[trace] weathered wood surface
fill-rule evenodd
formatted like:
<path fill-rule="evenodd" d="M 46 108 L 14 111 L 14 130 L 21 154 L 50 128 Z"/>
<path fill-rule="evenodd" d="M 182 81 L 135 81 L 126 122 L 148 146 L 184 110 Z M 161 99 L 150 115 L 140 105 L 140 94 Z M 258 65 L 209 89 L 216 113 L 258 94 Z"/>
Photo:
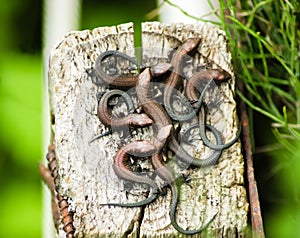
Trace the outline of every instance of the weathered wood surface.
<path fill-rule="evenodd" d="M 121 144 L 139 139 L 148 139 L 153 134 L 150 128 L 137 129 L 128 141 L 122 141 L 118 133 L 106 136 L 92 143 L 88 142 L 97 135 L 107 130 L 100 122 L 96 115 L 98 87 L 93 84 L 87 72 L 92 68 L 97 57 L 101 53 L 108 50 L 119 50 L 134 57 L 133 25 L 129 23 L 113 27 L 104 27 L 78 32 L 71 32 L 53 49 L 50 59 L 49 82 L 51 111 L 53 119 L 52 130 L 58 164 L 59 184 L 59 193 L 69 199 L 70 207 L 74 212 L 74 225 L 76 229 L 76 237 L 185 237 L 174 229 L 170 223 L 169 210 L 171 197 L 169 189 L 166 196 L 159 196 L 155 202 L 143 208 L 126 208 L 102 206 L 99 203 L 114 202 L 131 202 L 143 199 L 147 188 L 141 185 L 134 185 L 128 194 L 125 191 L 124 182 L 115 175 L 112 166 L 113 158 Z M 182 185 L 177 213 L 177 221 L 183 228 L 196 229 L 203 225 L 218 211 L 217 215 L 206 231 L 193 236 L 196 237 L 246 237 L 248 206 L 246 191 L 244 185 L 244 165 L 240 141 L 224 151 L 217 165 L 206 168 L 198 168 L 187 171 L 173 165 L 177 174 L 190 172 L 191 182 Z M 238 121 L 234 96 L 235 80 L 231 63 L 231 58 L 224 32 L 216 27 L 209 24 L 190 25 L 176 24 L 163 24 L 154 22 L 142 24 L 142 37 L 143 63 L 148 66 L 155 62 L 168 60 L 168 51 L 190 36 L 197 36 L 202 39 L 195 56 L 194 64 L 199 64 L 222 68 L 232 74 L 232 79 L 218 87 L 218 99 L 220 96 L 218 107 L 210 110 L 207 121 L 222 132 L 224 141 L 228 141 L 234 137 L 238 129 Z M 196 156 L 200 154 L 205 157 L 211 153 L 199 140 L 195 147 L 185 147 Z M 59 237 L 64 237 L 64 232 L 60 230 Z M 185 73 L 190 77 L 192 72 L 188 71 Z"/>

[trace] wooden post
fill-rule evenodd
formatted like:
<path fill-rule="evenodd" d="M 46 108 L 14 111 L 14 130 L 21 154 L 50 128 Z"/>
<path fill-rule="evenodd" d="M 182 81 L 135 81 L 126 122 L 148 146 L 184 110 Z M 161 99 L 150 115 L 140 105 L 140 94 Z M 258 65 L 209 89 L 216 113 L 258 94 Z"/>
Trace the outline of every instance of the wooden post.
<path fill-rule="evenodd" d="M 43 117 L 43 147 L 42 151 L 46 153 L 48 144 L 49 144 L 50 132 L 49 123 L 50 125 L 50 117 L 48 87 L 48 79 L 47 75 L 49 70 L 49 58 L 50 52 L 54 44 L 63 36 L 65 32 L 72 30 L 77 29 L 80 21 L 80 6 L 81 0 L 44 0 L 43 3 L 43 73 Z M 45 186 L 43 192 L 43 238 L 52 238 L 55 231 L 54 226 L 49 225 L 52 223 L 51 206 L 51 201 L 50 194 Z"/>
<path fill-rule="evenodd" d="M 97 135 L 107 130 L 100 122 L 96 114 L 97 102 L 97 93 L 101 89 L 93 84 L 88 72 L 94 65 L 97 56 L 108 50 L 118 50 L 134 56 L 133 25 L 129 23 L 113 27 L 104 27 L 67 34 L 61 42 L 53 49 L 50 59 L 49 82 L 53 140 L 56 150 L 58 177 L 58 192 L 68 201 L 70 210 L 74 212 L 75 237 L 124 237 L 186 237 L 176 231 L 170 223 L 169 213 L 171 196 L 169 189 L 166 196 L 160 196 L 152 203 L 145 207 L 139 208 L 125 208 L 99 205 L 102 203 L 117 202 L 126 203 L 142 200 L 147 188 L 135 184 L 129 194 L 125 193 L 124 182 L 115 175 L 112 167 L 113 157 L 118 150 L 122 142 L 118 133 L 106 136 L 92 143 L 88 142 Z M 248 206 L 246 190 L 244 186 L 244 163 L 240 141 L 224 151 L 217 165 L 205 168 L 182 169 L 174 164 L 174 168 L 178 174 L 182 172 L 190 172 L 191 183 L 181 185 L 179 203 L 177 210 L 177 221 L 183 227 L 189 229 L 196 229 L 202 226 L 217 212 L 216 217 L 204 232 L 194 235 L 194 237 L 247 237 Z M 195 36 L 200 37 L 201 41 L 194 58 L 194 65 L 199 64 L 209 67 L 219 67 L 230 73 L 232 77 L 229 81 L 218 86 L 219 103 L 217 108 L 212 109 L 209 113 L 207 120 L 221 132 L 225 142 L 230 140 L 236 135 L 239 125 L 234 97 L 235 79 L 231 63 L 231 57 L 224 32 L 210 24 L 164 24 L 156 22 L 142 24 L 142 42 L 143 64 L 148 66 L 159 61 L 168 61 L 168 52 L 185 39 Z M 151 139 L 152 131 L 149 127 L 137 130 L 130 140 Z M 212 152 L 198 140 L 197 147 L 197 154 L 203 156 L 208 155 Z M 189 146 L 185 147 L 192 155 L 195 151 L 194 147 Z M 59 237 L 65 237 L 64 232 L 60 228 Z M 192 72 L 186 71 L 187 76 L 191 76 Z"/>

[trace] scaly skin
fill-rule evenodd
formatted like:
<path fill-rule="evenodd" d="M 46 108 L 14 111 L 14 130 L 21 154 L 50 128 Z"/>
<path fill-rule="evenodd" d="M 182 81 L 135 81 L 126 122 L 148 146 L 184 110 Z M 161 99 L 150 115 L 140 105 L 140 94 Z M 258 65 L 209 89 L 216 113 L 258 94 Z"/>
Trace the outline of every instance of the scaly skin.
<path fill-rule="evenodd" d="M 130 113 L 130 114 L 124 117 L 120 118 L 114 118 L 111 113 L 111 110 L 107 107 L 109 107 L 109 99 L 114 96 L 122 96 L 125 100 L 125 101 L 128 106 L 129 111 L 133 111 L 133 103 L 130 97 L 127 93 L 120 90 L 111 90 L 105 93 L 101 98 L 98 105 L 98 110 L 97 114 L 99 119 L 105 126 L 112 127 L 115 129 L 119 129 L 125 126 L 129 126 L 142 127 L 147 126 L 153 123 L 153 121 L 145 114 Z"/>
<path fill-rule="evenodd" d="M 166 110 L 172 119 L 177 120 L 179 120 L 180 116 L 179 118 L 174 112 L 171 105 L 172 96 L 173 92 L 180 89 L 181 88 L 183 84 L 182 76 L 182 70 L 184 59 L 187 56 L 191 56 L 196 50 L 200 42 L 200 38 L 187 38 L 189 39 L 185 40 L 172 57 L 171 64 L 173 67 L 173 69 L 169 76 L 165 81 L 166 86 L 164 92 L 164 105 Z"/>
<path fill-rule="evenodd" d="M 127 76 L 121 75 L 117 76 L 113 75 L 113 76 L 109 75 L 105 72 L 104 71 L 102 65 L 102 61 L 106 58 L 111 56 L 115 56 L 120 57 L 127 60 L 138 67 L 139 67 L 139 65 L 135 59 L 122 52 L 118 51 L 110 50 L 112 51 L 107 51 L 100 54 L 96 60 L 94 68 L 94 72 L 95 72 L 97 78 L 93 82 L 94 84 L 99 85 L 103 84 L 104 83 L 112 87 L 119 88 L 126 88 L 133 87 L 137 84 L 138 76 Z"/>
<path fill-rule="evenodd" d="M 161 178 L 166 182 L 167 182 L 171 189 L 172 196 L 170 210 L 169 214 L 170 216 L 171 223 L 176 230 L 181 233 L 184 234 L 190 235 L 198 233 L 202 231 L 207 228 L 207 227 L 210 223 L 215 217 L 215 215 L 203 226 L 201 228 L 193 230 L 186 230 L 179 226 L 176 220 L 176 210 L 178 202 L 178 199 L 179 195 L 177 186 L 175 180 L 175 178 L 170 169 L 163 163 L 161 153 L 157 153 L 153 155 L 152 154 L 151 161 L 157 175 Z"/>
<path fill-rule="evenodd" d="M 158 194 L 158 188 L 156 184 L 153 180 L 146 177 L 140 176 L 133 172 L 127 164 L 129 159 L 129 155 L 141 157 L 148 157 L 156 151 L 156 147 L 152 143 L 145 141 L 135 141 L 126 145 L 119 150 L 115 156 L 114 161 L 113 168 L 117 176 L 122 179 L 133 182 L 137 183 L 141 183 L 149 185 L 153 189 L 152 193 L 149 197 L 144 200 L 138 202 L 132 203 L 113 203 L 99 204 L 102 205 L 107 205 L 125 207 L 134 207 L 143 206 L 150 203 L 155 200 Z"/>
<path fill-rule="evenodd" d="M 240 125 L 239 130 L 235 138 L 228 142 L 224 144 L 214 144 L 210 142 L 206 135 L 205 128 L 205 110 L 202 104 L 203 99 L 206 92 L 211 81 L 223 81 L 229 79 L 231 76 L 225 71 L 221 69 L 206 69 L 208 70 L 203 70 L 194 74 L 187 82 L 185 90 L 185 94 L 188 100 L 192 102 L 196 102 L 195 110 L 199 110 L 200 107 L 198 121 L 199 119 L 200 135 L 203 143 L 211 149 L 217 150 L 221 150 L 229 147 L 235 143 L 238 139 L 240 135 L 241 129 Z M 204 82 L 206 85 L 200 95 L 199 91 L 202 86 Z"/>
<path fill-rule="evenodd" d="M 152 76 L 157 76 L 155 73 L 155 69 L 151 72 L 149 68 L 146 68 L 139 76 L 139 80 L 136 87 L 137 95 L 140 102 L 144 110 L 148 115 L 154 122 L 154 138 L 157 138 L 157 132 L 162 126 L 172 125 L 172 121 L 168 114 L 161 105 L 152 98 L 150 94 L 151 87 L 151 82 Z M 205 159 L 194 159 L 194 157 L 188 154 L 180 145 L 176 139 L 174 129 L 172 129 L 170 136 L 168 140 L 169 141 L 168 146 L 176 155 L 180 160 L 190 166 L 190 165 L 198 167 L 202 167 L 211 165 L 215 163 L 217 157 L 221 156 L 220 155 L 219 151 L 215 151 L 212 155 Z M 157 146 L 158 150 L 162 149 L 158 146 Z"/>

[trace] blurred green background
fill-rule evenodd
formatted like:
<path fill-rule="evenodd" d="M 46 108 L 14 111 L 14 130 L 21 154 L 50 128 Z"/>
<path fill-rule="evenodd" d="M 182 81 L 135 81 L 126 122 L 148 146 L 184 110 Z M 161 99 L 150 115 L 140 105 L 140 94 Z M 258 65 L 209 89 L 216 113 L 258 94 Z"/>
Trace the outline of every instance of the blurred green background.
<path fill-rule="evenodd" d="M 0 237 L 41 237 L 41 207 L 42 203 L 41 194 L 41 184 L 38 172 L 37 162 L 41 160 L 41 142 L 42 132 L 41 109 L 42 70 L 41 51 L 41 1 L 21 1 L 13 0 L 11 1 L 1 1 L 0 6 L 0 27 L 1 31 L 0 44 L 0 106 L 1 110 L 0 123 L 0 210 Z"/>
<path fill-rule="evenodd" d="M 42 236 L 42 190 L 41 181 L 38 170 L 38 162 L 42 161 L 44 156 L 42 149 L 43 128 L 42 115 L 43 66 L 42 61 L 42 36 L 43 0 L 11 0 L 0 2 L 0 27 L 1 31 L 0 44 L 0 115 L 0 220 L 0 237 L 6 238 L 23 237 L 37 238 Z M 81 29 L 91 29 L 99 26 L 114 25 L 131 21 L 138 23 L 146 20 L 144 16 L 155 7 L 155 1 L 142 1 L 132 0 L 124 2 L 120 0 L 116 1 L 82 0 Z"/>
<path fill-rule="evenodd" d="M 0 157 L 0 238 L 28 237 L 33 238 L 42 236 L 42 190 L 41 181 L 38 171 L 38 162 L 42 161 L 45 155 L 42 149 L 43 126 L 42 109 L 43 72 L 42 65 L 42 36 L 43 0 L 11 0 L 0 2 L 0 27 L 1 31 L 0 46 Z M 272 121 L 258 113 L 251 111 L 250 116 L 254 131 L 256 151 L 254 155 L 255 169 L 267 237 L 295 237 L 294 234 L 300 234 L 296 224 L 300 219 L 299 185 L 300 167 L 299 159 L 300 153 L 300 148 L 293 153 L 280 149 L 272 150 L 272 146 L 276 141 L 270 126 Z M 135 23 L 136 31 L 140 29 L 140 22 L 148 20 L 145 15 L 156 7 L 156 0 L 146 1 L 132 0 L 124 2 L 120 0 L 114 1 L 82 0 L 82 12 L 80 29 L 91 29 L 99 26 L 114 25 L 131 21 Z"/>

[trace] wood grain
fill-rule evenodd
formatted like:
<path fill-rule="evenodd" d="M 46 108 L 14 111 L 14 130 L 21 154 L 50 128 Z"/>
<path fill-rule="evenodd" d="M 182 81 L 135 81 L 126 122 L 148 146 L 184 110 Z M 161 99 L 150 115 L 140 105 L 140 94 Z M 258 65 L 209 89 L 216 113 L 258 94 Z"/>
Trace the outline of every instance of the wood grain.
<path fill-rule="evenodd" d="M 151 128 L 136 129 L 130 139 L 122 139 L 117 131 L 92 143 L 88 142 L 97 135 L 107 130 L 99 121 L 96 114 L 97 102 L 97 92 L 103 89 L 93 84 L 88 73 L 93 66 L 98 55 L 107 50 L 119 50 L 133 56 L 135 56 L 133 24 L 129 23 L 113 27 L 104 27 L 67 34 L 53 49 L 50 59 L 49 81 L 51 114 L 53 118 L 52 131 L 56 151 L 59 180 L 59 193 L 67 198 L 74 215 L 74 225 L 76 229 L 75 237 L 185 237 L 174 229 L 170 223 L 169 213 L 170 199 L 170 191 L 164 196 L 160 196 L 155 202 L 144 208 L 126 208 L 103 206 L 98 204 L 109 202 L 132 202 L 142 200 L 147 193 L 147 187 L 140 185 L 133 185 L 133 189 L 126 193 L 126 184 L 115 175 L 112 166 L 113 157 L 120 146 L 134 140 L 151 138 L 152 134 Z M 247 237 L 248 207 L 246 190 L 244 186 L 244 164 L 241 145 L 238 141 L 231 147 L 223 151 L 220 161 L 215 166 L 190 170 L 183 169 L 175 163 L 171 163 L 178 177 L 182 173 L 190 173 L 191 182 L 181 185 L 180 194 L 180 201 L 177 211 L 177 221 L 183 228 L 194 229 L 200 227 L 218 211 L 217 215 L 207 230 L 192 237 Z M 169 51 L 180 44 L 185 38 L 197 36 L 202 39 L 192 63 L 194 67 L 200 64 L 204 67 L 220 67 L 232 74 L 232 79 L 216 88 L 209 99 L 214 100 L 218 97 L 220 103 L 209 111 L 208 122 L 222 132 L 224 141 L 228 141 L 236 135 L 239 125 L 236 109 L 236 103 L 234 97 L 235 79 L 231 63 L 231 57 L 224 32 L 210 24 L 189 25 L 179 24 L 163 24 L 156 21 L 142 24 L 142 61 L 145 66 L 161 61 L 167 61 Z M 198 139 L 193 146 L 182 145 L 191 153 L 202 158 L 212 153 Z M 187 77 L 191 76 L 193 70 L 187 67 L 185 73 Z M 63 230 L 57 237 L 64 237 Z"/>

